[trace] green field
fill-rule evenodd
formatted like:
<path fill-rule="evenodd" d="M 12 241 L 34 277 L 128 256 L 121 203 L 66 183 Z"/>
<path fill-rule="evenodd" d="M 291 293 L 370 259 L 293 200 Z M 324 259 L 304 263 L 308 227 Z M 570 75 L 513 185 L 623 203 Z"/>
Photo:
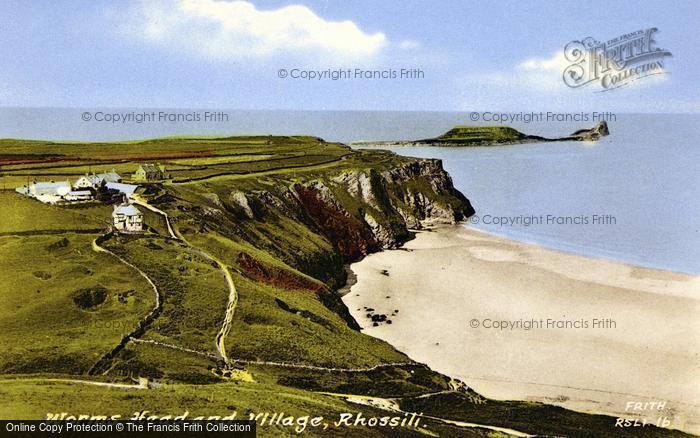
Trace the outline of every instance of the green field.
<path fill-rule="evenodd" d="M 377 155 L 370 152 L 353 154 L 343 145 L 324 142 L 314 137 L 262 137 L 255 137 L 196 139 L 188 138 L 159 139 L 128 142 L 106 143 L 75 143 L 0 139 L 0 186 L 9 189 L 26 184 L 27 179 L 35 175 L 39 181 L 74 179 L 89 172 L 97 173 L 114 169 L 127 180 L 141 162 L 158 162 L 164 164 L 173 179 L 182 181 L 230 175 L 249 175 L 265 171 L 293 172 L 316 165 L 346 165 L 340 161 L 349 158 L 361 162 L 374 163 L 374 159 L 364 160 L 364 155 Z"/>
<path fill-rule="evenodd" d="M 0 348 L 4 352 L 0 357 L 0 369 L 2 373 L 84 373 L 104 354 L 115 346 L 123 336 L 135 328 L 139 320 L 148 313 L 155 303 L 151 289 L 132 270 L 109 255 L 96 253 L 90 248 L 95 235 L 69 234 L 30 236 L 0 236 L 0 289 L 3 298 L 0 302 Z"/>
<path fill-rule="evenodd" d="M 0 204 L 4 209 L 0 223 L 0 235 L 16 233 L 34 233 L 44 231 L 49 231 L 53 232 L 61 230 L 74 231 L 103 229 L 110 225 L 112 208 L 104 205 L 86 205 L 66 207 L 59 207 L 41 203 L 12 191 L 0 191 Z"/>

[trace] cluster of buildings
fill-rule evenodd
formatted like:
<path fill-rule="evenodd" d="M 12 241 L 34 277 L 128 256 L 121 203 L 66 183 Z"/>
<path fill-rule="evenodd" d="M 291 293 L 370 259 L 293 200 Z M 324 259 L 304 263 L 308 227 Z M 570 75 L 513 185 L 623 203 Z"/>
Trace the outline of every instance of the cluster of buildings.
<path fill-rule="evenodd" d="M 14 190 L 19 193 L 44 203 L 58 205 L 72 204 L 97 201 L 114 205 L 112 216 L 112 226 L 117 232 L 134 233 L 143 232 L 143 215 L 132 202 L 134 193 L 138 189 L 138 185 L 124 183 L 122 178 L 114 169 L 109 172 L 80 176 L 73 184 L 69 181 L 31 182 Z M 141 164 L 132 176 L 131 180 L 135 182 L 151 182 L 166 179 L 165 167 L 158 164 Z"/>
<path fill-rule="evenodd" d="M 112 203 L 124 197 L 130 198 L 138 187 L 137 185 L 127 184 L 122 183 L 122 177 L 113 170 L 110 172 L 81 176 L 73 184 L 69 181 L 49 182 L 32 182 L 16 189 L 18 193 L 34 198 L 41 202 L 49 204 L 65 204 L 94 201 L 99 201 Z"/>

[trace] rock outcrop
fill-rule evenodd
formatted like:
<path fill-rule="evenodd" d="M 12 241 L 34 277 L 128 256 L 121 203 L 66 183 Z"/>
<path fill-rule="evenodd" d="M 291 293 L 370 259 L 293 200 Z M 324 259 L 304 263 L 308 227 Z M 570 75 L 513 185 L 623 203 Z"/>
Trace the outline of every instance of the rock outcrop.
<path fill-rule="evenodd" d="M 379 243 L 363 219 L 354 215 L 338 201 L 329 187 L 322 182 L 314 182 L 309 184 L 298 184 L 293 187 L 300 205 L 322 235 L 335 245 L 343 258 L 349 261 L 357 260 L 363 256 L 380 248 Z"/>
<path fill-rule="evenodd" d="M 593 128 L 589 129 L 585 129 L 579 130 L 573 133 L 570 137 L 572 140 L 587 141 L 596 141 L 600 139 L 600 137 L 607 136 L 610 134 L 607 122 L 601 121 Z"/>
<path fill-rule="evenodd" d="M 415 159 L 395 168 L 379 172 L 375 170 L 355 170 L 331 177 L 327 182 L 315 181 L 309 184 L 298 184 L 292 188 L 298 200 L 323 234 L 337 245 L 344 258 L 351 261 L 382 248 L 396 248 L 410 237 L 409 228 L 420 228 L 429 224 L 452 224 L 465 219 L 475 212 L 467 198 L 455 189 L 451 178 L 443 168 L 440 159 Z"/>

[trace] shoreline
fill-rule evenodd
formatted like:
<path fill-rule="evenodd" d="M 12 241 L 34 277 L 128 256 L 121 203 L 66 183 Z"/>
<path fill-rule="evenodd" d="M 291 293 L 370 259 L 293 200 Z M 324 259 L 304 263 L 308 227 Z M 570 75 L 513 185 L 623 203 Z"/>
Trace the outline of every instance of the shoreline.
<path fill-rule="evenodd" d="M 384 340 L 416 361 L 426 363 L 431 369 L 461 380 L 488 398 L 537 401 L 583 412 L 642 418 L 650 412 L 628 412 L 626 402 L 667 401 L 666 416 L 675 418 L 669 427 L 700 433 L 700 407 L 694 404 L 700 397 L 700 389 L 691 385 L 700 379 L 700 369 L 694 356 L 698 346 L 700 277 L 548 249 L 532 244 L 514 241 L 460 224 L 416 232 L 416 237 L 404 244 L 401 251 L 388 250 L 373 254 L 351 265 L 357 281 L 342 298 L 364 333 Z M 607 327 L 547 327 L 524 329 L 523 324 L 541 319 L 590 323 L 593 319 L 610 320 Z M 504 330 L 485 327 L 486 320 L 507 321 L 520 326 Z M 468 326 L 474 318 L 480 323 L 478 329 Z"/>
<path fill-rule="evenodd" d="M 695 272 L 685 271 L 678 268 L 648 264 L 644 264 L 636 260 L 625 258 L 624 254 L 615 253 L 601 249 L 596 250 L 600 252 L 588 252 L 581 246 L 577 244 L 562 243 L 558 242 L 553 243 L 540 241 L 536 238 L 528 235 L 511 235 L 507 233 L 500 233 L 495 231 L 478 228 L 473 226 L 467 222 L 461 222 L 461 225 L 466 226 L 471 230 L 501 239 L 539 247 L 547 250 L 580 257 L 597 260 L 601 260 L 625 265 L 636 268 L 666 272 L 676 274 L 691 276 L 700 276 L 700 272 Z"/>

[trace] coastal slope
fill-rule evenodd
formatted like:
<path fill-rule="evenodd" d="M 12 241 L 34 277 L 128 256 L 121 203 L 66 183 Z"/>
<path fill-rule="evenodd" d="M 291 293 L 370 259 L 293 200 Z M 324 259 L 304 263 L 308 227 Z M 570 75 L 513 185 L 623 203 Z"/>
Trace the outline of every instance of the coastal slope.
<path fill-rule="evenodd" d="M 330 417 L 346 411 L 386 416 L 395 402 L 415 398 L 432 406 L 425 427 L 441 436 L 487 436 L 502 428 L 520 433 L 577 436 L 635 436 L 635 430 L 615 429 L 613 417 L 582 414 L 546 404 L 491 400 L 418 362 L 384 341 L 363 334 L 336 291 L 346 280 L 345 265 L 383 249 L 398 247 L 412 238 L 411 229 L 463 220 L 475 212 L 466 197 L 456 190 L 439 160 L 407 158 L 383 151 L 357 151 L 310 136 L 280 137 L 244 137 L 159 139 L 119 143 L 77 143 L 0 141 L 0 160 L 6 168 L 1 179 L 8 187 L 24 184 L 28 175 L 47 180 L 75 179 L 91 169 L 113 168 L 126 176 L 144 162 L 159 162 L 169 170 L 167 180 L 142 184 L 137 196 L 151 209 L 143 209 L 147 231 L 138 235 L 108 235 L 109 213 L 102 205 L 54 206 L 43 204 L 6 189 L 0 195 L 7 220 L 0 225 L 0 249 L 6 275 L 0 282 L 3 299 L 0 326 L 4 329 L 1 396 L 8 401 L 0 412 L 2 418 L 42 418 L 52 412 L 130 415 L 135 410 L 148 410 L 155 415 L 178 414 L 186 408 L 193 415 L 283 411 L 298 416 L 319 413 Z M 85 385 L 84 380 L 125 385 L 139 378 L 148 380 L 150 388 L 117 395 L 108 387 Z M 336 436 L 384 436 L 396 432 L 390 428 L 331 428 Z M 434 394 L 446 395 L 473 408 L 457 416 L 441 402 L 432 403 Z M 263 437 L 290 434 L 289 428 L 266 425 L 259 432 Z M 644 429 L 645 436 L 683 435 L 672 431 L 652 427 Z M 422 435 L 423 430 L 402 429 L 404 436 Z M 236 290 L 234 302 L 227 284 L 229 277 Z M 99 296 L 86 304 L 74 297 Z M 158 313 L 151 311 L 156 290 Z M 112 274 L 99 269 L 108 263 Z M 30 315 L 32 332 L 25 330 Z M 320 431 L 308 431 L 312 435 L 328 435 Z"/>

